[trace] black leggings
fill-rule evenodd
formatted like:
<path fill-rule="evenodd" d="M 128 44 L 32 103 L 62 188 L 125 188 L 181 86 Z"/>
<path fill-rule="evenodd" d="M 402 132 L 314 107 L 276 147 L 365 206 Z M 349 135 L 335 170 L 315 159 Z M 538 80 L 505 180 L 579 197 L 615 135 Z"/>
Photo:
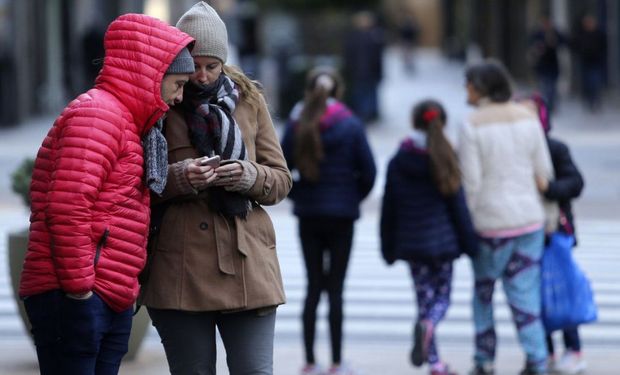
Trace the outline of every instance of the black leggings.
<path fill-rule="evenodd" d="M 340 363 L 341 358 L 343 308 L 343 301 L 342 297 L 344 282 L 351 250 L 353 235 L 353 219 L 348 219 L 328 217 L 315 217 L 311 218 L 299 218 L 299 230 L 307 275 L 307 293 L 303 313 L 303 325 L 306 363 L 315 363 L 314 348 L 316 320 L 316 311 L 323 290 L 327 291 L 329 298 L 329 322 L 333 363 Z"/>

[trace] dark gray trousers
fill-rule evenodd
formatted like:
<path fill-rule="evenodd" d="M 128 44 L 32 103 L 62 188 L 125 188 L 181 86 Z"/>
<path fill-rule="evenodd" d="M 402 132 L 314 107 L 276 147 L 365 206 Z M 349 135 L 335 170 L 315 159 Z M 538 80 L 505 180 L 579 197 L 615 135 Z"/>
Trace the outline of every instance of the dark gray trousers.
<path fill-rule="evenodd" d="M 230 375 L 273 375 L 273 348 L 275 321 L 276 315 L 275 311 L 266 315 L 258 315 L 256 311 L 251 311 L 235 313 L 203 312 L 196 313 L 174 310 L 165 310 L 148 308 L 149 314 L 158 332 L 163 344 L 170 370 L 172 375 L 216 375 L 216 327 L 219 332 L 226 350 L 226 359 Z"/>

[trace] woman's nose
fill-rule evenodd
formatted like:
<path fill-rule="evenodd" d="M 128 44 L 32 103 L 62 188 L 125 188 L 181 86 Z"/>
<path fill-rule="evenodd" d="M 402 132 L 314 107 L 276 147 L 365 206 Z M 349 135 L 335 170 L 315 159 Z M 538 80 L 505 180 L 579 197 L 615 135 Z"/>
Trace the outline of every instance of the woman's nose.
<path fill-rule="evenodd" d="M 197 80 L 201 83 L 207 83 L 208 79 L 206 71 L 204 69 L 200 69 L 197 73 Z"/>

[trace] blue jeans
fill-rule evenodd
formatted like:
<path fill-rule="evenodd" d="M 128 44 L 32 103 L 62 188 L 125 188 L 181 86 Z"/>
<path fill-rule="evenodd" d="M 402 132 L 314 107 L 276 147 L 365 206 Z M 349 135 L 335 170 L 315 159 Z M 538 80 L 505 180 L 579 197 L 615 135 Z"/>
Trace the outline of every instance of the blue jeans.
<path fill-rule="evenodd" d="M 557 90 L 557 82 L 558 78 L 554 75 L 544 74 L 539 74 L 538 77 L 539 84 L 539 88 L 543 96 L 547 103 L 547 108 L 550 115 L 554 111 L 556 106 Z"/>
<path fill-rule="evenodd" d="M 481 239 L 479 253 L 472 259 L 475 277 L 475 293 L 473 301 L 476 338 L 475 360 L 477 364 L 493 362 L 495 356 L 496 338 L 493 311 L 493 293 L 496 280 L 500 278 L 517 328 L 518 338 L 525 353 L 528 368 L 542 371 L 546 370 L 547 349 L 545 339 L 545 331 L 540 318 L 541 310 L 541 281 L 540 264 L 544 243 L 543 230 L 511 238 Z"/>
<path fill-rule="evenodd" d="M 59 289 L 28 297 L 23 301 L 31 324 L 41 375 L 114 375 L 118 373 L 121 360 L 127 351 L 132 321 L 132 308 L 119 313 L 112 310 L 95 294 L 85 300 L 77 300 L 69 298 Z"/>
<path fill-rule="evenodd" d="M 604 82 L 604 72 L 601 66 L 594 64 L 590 64 L 582 66 L 582 87 L 585 101 L 590 110 L 597 110 L 601 104 L 601 92 Z"/>
<path fill-rule="evenodd" d="M 355 113 L 362 121 L 366 122 L 375 120 L 379 115 L 378 88 L 379 82 L 368 82 L 364 81 L 362 82 L 355 82 L 351 88 L 351 94 L 352 108 Z"/>

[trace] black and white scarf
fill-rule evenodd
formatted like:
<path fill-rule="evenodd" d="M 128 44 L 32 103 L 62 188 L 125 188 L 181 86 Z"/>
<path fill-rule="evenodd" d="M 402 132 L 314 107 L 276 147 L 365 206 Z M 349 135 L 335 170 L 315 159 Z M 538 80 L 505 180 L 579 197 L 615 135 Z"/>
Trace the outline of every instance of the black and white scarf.
<path fill-rule="evenodd" d="M 186 119 L 192 144 L 198 151 L 201 156 L 209 156 L 220 155 L 221 160 L 248 160 L 247 154 L 240 129 L 233 116 L 239 97 L 239 93 L 233 81 L 222 73 L 216 81 L 208 85 L 200 85 L 190 82 L 185 85 L 183 106 L 185 107 Z M 244 196 L 238 193 L 228 191 L 220 187 L 211 187 L 209 191 L 209 201 L 212 207 L 226 216 L 231 218 L 235 216 L 245 218 L 251 206 L 250 201 Z"/>

